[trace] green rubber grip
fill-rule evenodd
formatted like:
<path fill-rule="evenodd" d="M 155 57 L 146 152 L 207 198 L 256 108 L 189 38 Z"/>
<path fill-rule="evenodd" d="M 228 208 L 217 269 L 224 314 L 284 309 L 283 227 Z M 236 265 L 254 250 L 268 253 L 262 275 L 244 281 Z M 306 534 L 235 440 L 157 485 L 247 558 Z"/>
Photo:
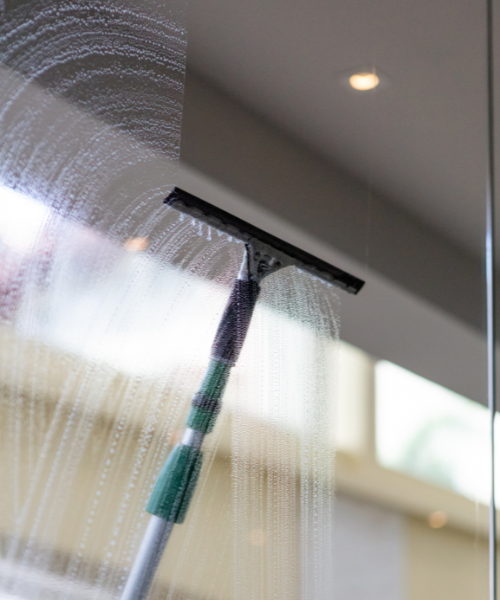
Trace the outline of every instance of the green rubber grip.
<path fill-rule="evenodd" d="M 215 411 L 208 410 L 198 407 L 192 407 L 188 416 L 186 423 L 187 427 L 203 433 L 204 435 L 211 433 L 215 425 L 216 420 L 219 413 L 219 409 Z"/>
<path fill-rule="evenodd" d="M 202 451 L 179 443 L 172 451 L 168 457 L 161 471 L 146 509 L 150 514 L 160 517 L 170 522 L 183 523 L 191 500 L 195 490 L 202 463 Z"/>
<path fill-rule="evenodd" d="M 212 359 L 209 364 L 207 371 L 205 375 L 198 393 L 207 398 L 215 400 L 220 400 L 224 392 L 229 376 L 231 368 L 231 365 Z"/>
<path fill-rule="evenodd" d="M 221 399 L 225 389 L 229 376 L 231 365 L 215 360 L 211 360 L 208 368 L 199 390 L 192 400 L 192 407 L 187 419 L 186 426 L 200 432 L 206 435 L 212 431 L 221 408 Z"/>

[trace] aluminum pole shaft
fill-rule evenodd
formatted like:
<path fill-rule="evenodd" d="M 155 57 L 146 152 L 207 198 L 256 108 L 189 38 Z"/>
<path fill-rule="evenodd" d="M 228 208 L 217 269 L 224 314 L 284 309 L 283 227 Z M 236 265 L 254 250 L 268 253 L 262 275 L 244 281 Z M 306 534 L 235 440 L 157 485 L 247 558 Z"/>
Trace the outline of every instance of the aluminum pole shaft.
<path fill-rule="evenodd" d="M 174 525 L 173 523 L 156 516 L 152 516 L 150 520 L 144 536 L 138 553 L 120 600 L 144 600 L 146 599 L 164 550 Z"/>
<path fill-rule="evenodd" d="M 147 529 L 120 600 L 145 600 L 174 524 L 183 522 L 197 482 L 202 458 L 201 448 L 205 436 L 212 431 L 218 414 L 230 370 L 237 361 L 247 333 L 260 290 L 259 284 L 262 278 L 286 266 L 288 262 L 278 260 L 271 251 L 260 244 L 255 248 L 247 245 L 240 272 L 234 283 L 230 297 L 217 331 L 211 352 L 211 361 L 199 391 L 193 398 L 192 407 L 187 419 L 187 427 L 180 443 L 172 450 L 160 474 L 146 509 L 153 515 Z"/>

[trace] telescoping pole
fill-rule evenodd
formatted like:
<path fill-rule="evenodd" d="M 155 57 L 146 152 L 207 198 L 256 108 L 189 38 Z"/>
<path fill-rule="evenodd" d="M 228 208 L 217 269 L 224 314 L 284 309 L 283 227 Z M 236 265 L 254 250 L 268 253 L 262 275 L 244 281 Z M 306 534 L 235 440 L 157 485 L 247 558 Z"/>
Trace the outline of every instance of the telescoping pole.
<path fill-rule="evenodd" d="M 285 265 L 280 263 L 273 268 L 272 257 L 265 255 L 263 261 L 251 261 L 251 249 L 248 245 L 240 273 L 234 283 L 231 294 L 213 342 L 210 362 L 199 390 L 194 396 L 182 441 L 173 448 L 160 473 L 146 510 L 152 515 L 120 600 L 144 600 L 147 596 L 163 553 L 174 525 L 183 523 L 196 486 L 202 463 L 203 454 L 201 447 L 205 436 L 212 431 L 221 408 L 221 402 L 231 369 L 236 363 L 245 339 L 260 290 L 260 282 L 263 276 Z"/>

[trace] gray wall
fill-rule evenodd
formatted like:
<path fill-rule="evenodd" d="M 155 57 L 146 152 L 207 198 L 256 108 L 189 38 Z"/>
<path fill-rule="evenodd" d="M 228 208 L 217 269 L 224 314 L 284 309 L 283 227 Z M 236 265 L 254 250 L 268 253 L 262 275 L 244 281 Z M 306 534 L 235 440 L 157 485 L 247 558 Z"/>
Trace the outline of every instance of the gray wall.
<path fill-rule="evenodd" d="M 339 600 L 404 600 L 405 566 L 407 561 L 404 518 L 401 514 L 346 496 L 339 495 L 336 500 L 335 509 L 335 521 L 333 529 L 333 543 L 334 549 L 330 567 L 334 572 L 334 589 L 332 597 Z"/>

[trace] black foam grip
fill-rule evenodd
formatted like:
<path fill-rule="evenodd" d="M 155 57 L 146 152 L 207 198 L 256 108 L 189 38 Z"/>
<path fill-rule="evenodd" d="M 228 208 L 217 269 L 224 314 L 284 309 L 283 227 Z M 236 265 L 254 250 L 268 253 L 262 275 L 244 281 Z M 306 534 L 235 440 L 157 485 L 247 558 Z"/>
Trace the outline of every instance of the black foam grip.
<path fill-rule="evenodd" d="M 218 328 L 214 342 L 212 346 L 212 358 L 223 361 L 229 364 L 234 364 L 237 360 L 245 339 L 254 309 L 260 290 L 259 285 L 252 281 L 246 281 L 236 280 L 233 287 L 230 297 L 225 309 L 224 314 Z"/>

